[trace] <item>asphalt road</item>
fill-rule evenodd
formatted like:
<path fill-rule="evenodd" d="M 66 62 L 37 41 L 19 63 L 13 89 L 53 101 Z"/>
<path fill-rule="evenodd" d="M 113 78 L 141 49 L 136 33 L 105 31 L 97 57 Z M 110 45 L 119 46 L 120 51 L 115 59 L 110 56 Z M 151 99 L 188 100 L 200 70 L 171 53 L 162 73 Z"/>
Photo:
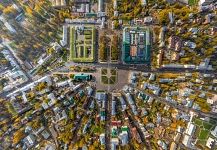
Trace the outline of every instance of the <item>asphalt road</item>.
<path fill-rule="evenodd" d="M 184 69 L 186 68 L 180 69 L 159 69 L 153 70 L 145 65 L 132 65 L 120 64 L 102 63 L 104 64 L 96 63 L 87 64 L 85 63 L 79 64 L 71 63 L 67 63 L 65 67 L 58 68 L 47 74 L 48 75 L 52 74 L 54 72 L 70 72 L 69 67 L 69 66 L 74 65 L 83 66 L 92 65 L 90 66 L 95 66 L 96 68 L 103 67 L 107 68 L 108 66 L 111 67 L 124 70 L 131 70 L 145 72 L 151 72 L 155 73 L 164 72 L 172 72 L 176 73 L 191 72 L 198 72 L 210 74 L 217 76 L 217 71 L 213 70 L 206 71 L 191 69 Z M 170 106 L 186 112 L 191 111 L 192 111 L 203 116 L 215 118 L 217 119 L 217 118 L 216 114 L 212 113 L 204 113 L 198 110 L 197 110 L 180 105 L 176 105 L 170 102 L 165 100 L 165 99 L 152 94 L 146 93 L 149 96 L 161 101 L 162 102 Z M 34 80 L 31 78 L 30 77 L 29 81 L 18 86 L 17 87 L 17 88 L 22 87 L 32 82 Z M 4 97 L 15 90 L 15 87 L 14 89 L 4 93 L 0 94 L 0 97 Z"/>
<path fill-rule="evenodd" d="M 146 149 L 150 150 L 149 146 L 146 142 L 145 137 L 140 127 L 139 126 L 138 122 L 136 120 L 131 108 L 131 106 L 127 100 L 126 99 L 125 93 L 124 95 L 122 92 L 122 96 L 124 97 L 124 100 L 127 105 L 130 109 L 125 110 L 125 112 L 129 119 L 129 122 L 135 127 L 136 127 L 137 130 L 142 141 L 145 145 Z"/>
<path fill-rule="evenodd" d="M 109 92 L 107 95 L 107 99 L 105 103 L 106 106 L 105 109 L 106 114 L 105 119 L 105 130 L 106 128 L 105 132 L 106 130 L 105 135 L 105 147 L 106 145 L 105 149 L 107 150 L 110 150 L 111 148 L 111 141 L 110 143 L 111 139 L 111 131 L 110 127 L 112 126 L 110 126 L 111 120 L 111 99 L 112 101 L 111 95 Z"/>
<path fill-rule="evenodd" d="M 61 68 L 59 68 L 53 71 L 61 71 L 65 72 L 69 71 L 69 67 L 74 65 L 79 66 L 92 66 L 98 68 L 107 68 L 109 66 L 111 68 L 115 68 L 123 70 L 141 71 L 142 72 L 154 72 L 152 73 L 167 72 L 179 73 L 186 72 L 197 72 L 209 74 L 213 74 L 213 75 L 217 76 L 217 70 L 199 70 L 195 69 L 181 68 L 170 68 L 156 69 L 152 69 L 150 66 L 137 64 L 126 64 L 118 63 L 114 64 L 110 63 L 75 63 L 71 62 L 73 63 L 66 63 L 66 66 Z"/>

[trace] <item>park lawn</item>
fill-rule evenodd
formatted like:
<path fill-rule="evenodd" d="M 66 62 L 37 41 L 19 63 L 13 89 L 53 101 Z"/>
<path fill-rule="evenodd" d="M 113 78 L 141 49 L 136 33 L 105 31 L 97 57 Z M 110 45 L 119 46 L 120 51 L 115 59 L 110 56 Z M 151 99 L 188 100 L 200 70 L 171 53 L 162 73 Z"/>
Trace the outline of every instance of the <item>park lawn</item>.
<path fill-rule="evenodd" d="M 101 82 L 104 84 L 108 84 L 108 80 L 107 76 L 101 76 Z"/>
<path fill-rule="evenodd" d="M 102 69 L 101 72 L 102 75 L 107 75 L 107 69 Z"/>
<path fill-rule="evenodd" d="M 94 125 L 93 132 L 96 133 L 103 133 L 104 131 L 104 129 L 102 127 Z"/>
<path fill-rule="evenodd" d="M 111 69 L 111 73 L 112 75 L 116 75 L 116 73 L 117 73 L 115 69 Z"/>
<path fill-rule="evenodd" d="M 199 137 L 200 140 L 204 139 L 208 139 L 207 138 L 209 134 L 209 131 L 207 130 L 203 130 L 203 128 L 200 132 Z"/>
<path fill-rule="evenodd" d="M 203 127 L 208 130 L 210 130 L 211 129 L 213 125 L 207 122 L 203 122 Z"/>
<path fill-rule="evenodd" d="M 116 76 L 111 76 L 110 80 L 110 84 L 114 84 L 116 81 Z"/>
<path fill-rule="evenodd" d="M 70 59 L 71 61 L 74 56 L 74 53 L 73 55 L 74 51 L 74 34 L 75 32 L 73 28 L 70 28 Z"/>
<path fill-rule="evenodd" d="M 199 140 L 198 138 L 197 144 L 199 144 L 205 146 L 206 145 L 206 141 L 202 140 Z"/>
<path fill-rule="evenodd" d="M 201 126 L 203 122 L 199 119 L 196 119 L 195 117 L 194 123 L 199 126 Z"/>
<path fill-rule="evenodd" d="M 72 61 L 77 62 L 94 62 L 94 58 L 71 58 Z"/>
<path fill-rule="evenodd" d="M 198 0 L 190 0 L 188 1 L 189 5 L 192 5 L 190 6 L 195 5 L 198 3 Z"/>

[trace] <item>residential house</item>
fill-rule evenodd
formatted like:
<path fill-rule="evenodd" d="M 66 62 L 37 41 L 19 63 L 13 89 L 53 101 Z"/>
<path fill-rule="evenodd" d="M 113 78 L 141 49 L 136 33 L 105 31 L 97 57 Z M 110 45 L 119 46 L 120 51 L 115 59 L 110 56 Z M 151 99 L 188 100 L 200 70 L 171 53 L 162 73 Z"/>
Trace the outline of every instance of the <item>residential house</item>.
<path fill-rule="evenodd" d="M 103 145 L 105 144 L 105 133 L 103 133 L 101 134 L 100 135 L 99 139 L 102 146 Z"/>
<path fill-rule="evenodd" d="M 36 138 L 33 134 L 29 134 L 28 136 L 23 139 L 24 145 L 28 148 L 29 148 L 33 147 L 36 142 Z"/>
<path fill-rule="evenodd" d="M 63 31 L 62 40 L 60 42 L 62 46 L 66 46 L 68 42 L 68 27 L 64 25 L 63 26 Z"/>
<path fill-rule="evenodd" d="M 180 37 L 176 36 L 171 36 L 169 40 L 169 48 L 177 52 L 181 51 L 182 45 L 182 41 Z"/>
<path fill-rule="evenodd" d="M 182 142 L 186 147 L 191 148 L 193 147 L 193 140 L 191 136 L 187 135 L 185 135 Z"/>
<path fill-rule="evenodd" d="M 165 45 L 165 36 L 167 29 L 167 27 L 165 26 L 161 28 L 159 36 L 159 43 L 160 43 L 159 47 L 164 47 Z"/>
<path fill-rule="evenodd" d="M 158 140 L 157 144 L 164 150 L 167 150 L 167 146 L 166 143 L 161 140 Z"/>
<path fill-rule="evenodd" d="M 211 133 L 212 135 L 217 138 L 217 125 L 213 131 L 211 131 Z"/>
<path fill-rule="evenodd" d="M 111 114 L 112 116 L 116 115 L 116 101 L 114 100 L 112 100 L 112 107 Z"/>
<path fill-rule="evenodd" d="M 208 5 L 214 2 L 214 0 L 199 0 L 199 1 L 198 3 L 200 7 Z"/>
<path fill-rule="evenodd" d="M 170 24 L 173 24 L 175 19 L 174 18 L 174 13 L 173 12 L 169 12 L 168 16 L 169 15 Z"/>
<path fill-rule="evenodd" d="M 112 138 L 111 141 L 111 150 L 116 150 L 117 145 L 119 145 L 119 141 L 118 138 Z"/>
<path fill-rule="evenodd" d="M 52 6 L 57 7 L 66 6 L 66 0 L 50 0 L 52 4 Z"/>
<path fill-rule="evenodd" d="M 128 138 L 128 132 L 126 131 L 122 131 L 119 136 L 119 137 L 121 141 L 121 145 L 123 145 L 123 146 L 127 144 L 129 139 Z"/>
<path fill-rule="evenodd" d="M 156 79 L 156 75 L 153 73 L 152 72 L 149 78 L 150 81 L 154 81 Z"/>
<path fill-rule="evenodd" d="M 98 0 L 98 12 L 103 12 L 103 10 L 104 0 Z"/>
<path fill-rule="evenodd" d="M 177 144 L 174 142 L 172 142 L 170 146 L 170 149 L 168 150 L 176 150 L 177 148 Z"/>
<path fill-rule="evenodd" d="M 210 149 L 212 150 L 213 147 L 212 146 L 215 141 L 215 139 L 214 139 L 210 137 L 209 137 L 206 143 L 206 146 Z"/>

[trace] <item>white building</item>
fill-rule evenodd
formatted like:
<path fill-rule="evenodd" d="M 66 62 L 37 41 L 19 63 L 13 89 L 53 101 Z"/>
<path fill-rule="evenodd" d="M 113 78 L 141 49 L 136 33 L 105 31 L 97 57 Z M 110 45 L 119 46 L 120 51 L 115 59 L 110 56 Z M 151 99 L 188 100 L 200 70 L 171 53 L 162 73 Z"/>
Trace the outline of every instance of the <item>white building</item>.
<path fill-rule="evenodd" d="M 118 5 L 117 0 L 114 0 L 113 2 L 113 6 L 114 10 L 117 10 Z"/>
<path fill-rule="evenodd" d="M 141 4 L 142 6 L 146 6 L 147 4 L 147 0 L 141 0 Z"/>
<path fill-rule="evenodd" d="M 68 31 L 68 30 L 67 26 L 64 25 L 63 27 L 63 31 L 62 40 L 60 42 L 62 46 L 66 46 L 68 42 L 67 43 L 68 39 L 68 33 L 67 35 Z"/>
<path fill-rule="evenodd" d="M 174 22 L 174 13 L 173 12 L 169 12 L 169 16 L 170 24 L 173 24 Z"/>
<path fill-rule="evenodd" d="M 101 145 L 104 145 L 105 143 L 105 133 L 101 133 L 103 134 L 100 134 L 100 138 L 99 138 Z"/>
<path fill-rule="evenodd" d="M 126 145 L 128 142 L 128 132 L 126 131 L 122 131 L 119 136 L 120 140 L 121 140 L 121 144 L 124 145 Z"/>
<path fill-rule="evenodd" d="M 56 7 L 65 6 L 66 6 L 66 0 L 50 0 L 52 4 L 52 6 Z"/>
<path fill-rule="evenodd" d="M 155 74 L 151 73 L 150 77 L 149 78 L 150 81 L 154 81 L 156 77 Z"/>
<path fill-rule="evenodd" d="M 65 81 L 64 81 L 56 83 L 57 87 L 63 87 L 68 85 L 69 83 L 69 81 L 67 80 Z"/>
<path fill-rule="evenodd" d="M 211 146 L 214 141 L 214 139 L 210 137 L 209 137 L 206 143 L 206 145 L 210 150 L 211 148 Z"/>
<path fill-rule="evenodd" d="M 186 130 L 185 133 L 191 136 L 195 131 L 196 127 L 194 124 L 190 123 L 189 122 Z"/>
<path fill-rule="evenodd" d="M 35 144 L 36 140 L 35 136 L 31 134 L 29 135 L 23 139 L 24 142 L 28 148 L 33 146 Z"/>
<path fill-rule="evenodd" d="M 188 135 L 185 135 L 182 142 L 185 146 L 191 148 L 193 146 L 192 143 L 192 137 Z"/>
<path fill-rule="evenodd" d="M 119 143 L 119 142 L 118 138 L 112 138 L 111 141 L 111 150 L 116 150 L 116 148 Z"/>
<path fill-rule="evenodd" d="M 211 131 L 211 133 L 212 135 L 217 138 L 217 125 L 213 131 Z"/>
<path fill-rule="evenodd" d="M 214 0 L 199 0 L 198 4 L 200 5 L 198 6 L 205 6 L 210 4 L 214 2 Z"/>
<path fill-rule="evenodd" d="M 112 116 L 116 115 L 116 101 L 114 99 L 112 102 L 112 107 L 111 114 Z"/>
<path fill-rule="evenodd" d="M 103 12 L 103 6 L 104 0 L 98 0 L 98 12 Z"/>
<path fill-rule="evenodd" d="M 95 98 L 99 101 L 105 101 L 106 99 L 106 93 L 104 92 L 97 92 Z"/>

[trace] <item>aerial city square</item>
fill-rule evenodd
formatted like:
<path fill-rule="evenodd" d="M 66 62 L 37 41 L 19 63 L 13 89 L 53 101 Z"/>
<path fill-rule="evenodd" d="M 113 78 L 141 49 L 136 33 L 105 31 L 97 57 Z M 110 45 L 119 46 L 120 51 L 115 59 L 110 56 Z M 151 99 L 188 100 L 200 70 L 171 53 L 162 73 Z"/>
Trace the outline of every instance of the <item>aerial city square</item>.
<path fill-rule="evenodd" d="M 217 0 L 0 0 L 0 150 L 217 150 Z"/>

